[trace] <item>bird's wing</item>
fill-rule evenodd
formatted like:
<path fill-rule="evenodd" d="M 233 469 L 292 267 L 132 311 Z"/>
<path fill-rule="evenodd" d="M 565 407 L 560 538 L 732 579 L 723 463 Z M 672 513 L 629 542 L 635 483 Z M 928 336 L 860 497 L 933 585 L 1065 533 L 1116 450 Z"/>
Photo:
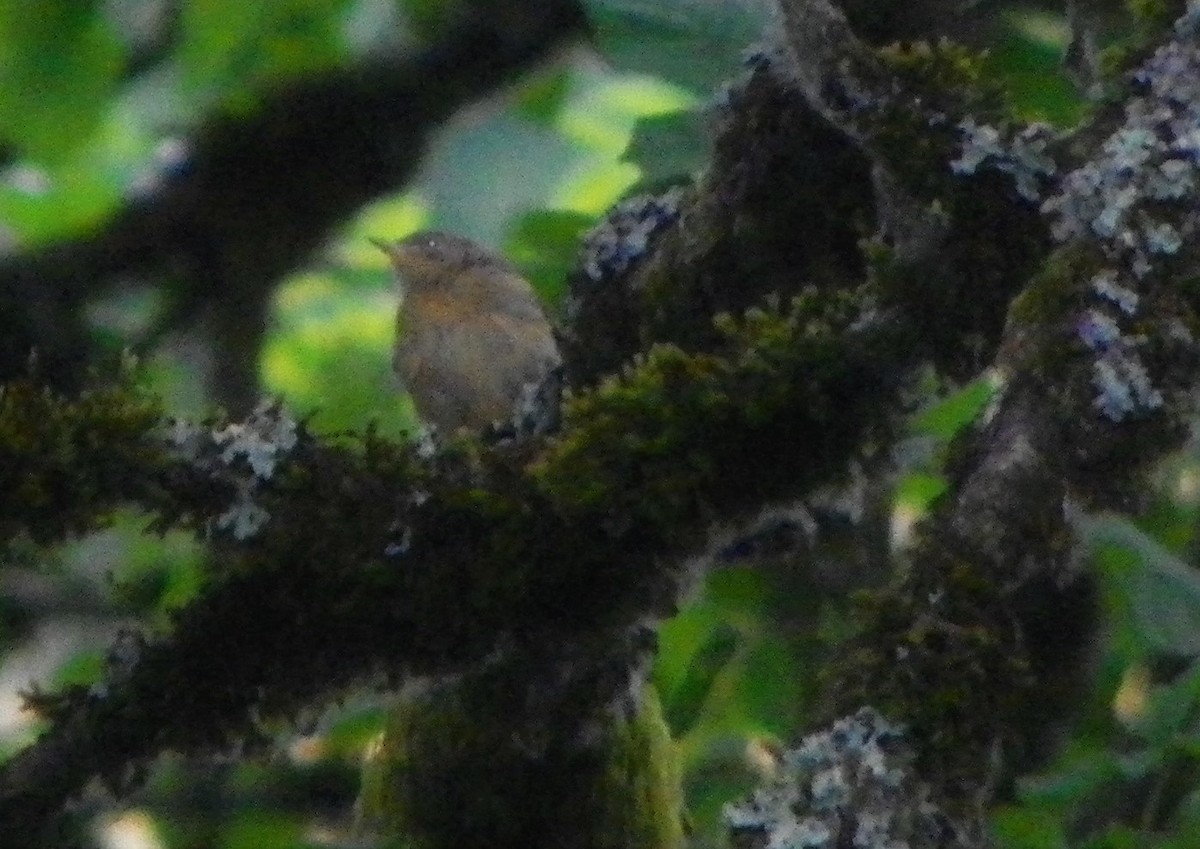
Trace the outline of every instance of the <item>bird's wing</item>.
<path fill-rule="evenodd" d="M 396 350 L 394 361 L 395 370 L 401 382 L 409 393 L 420 417 L 444 431 L 451 432 L 463 426 L 475 427 L 472 406 L 475 391 L 468 377 L 459 370 L 446 365 L 446 356 L 441 352 L 444 346 L 455 344 L 452 333 L 445 329 L 427 329 L 423 331 L 413 330 L 405 334 Z"/>

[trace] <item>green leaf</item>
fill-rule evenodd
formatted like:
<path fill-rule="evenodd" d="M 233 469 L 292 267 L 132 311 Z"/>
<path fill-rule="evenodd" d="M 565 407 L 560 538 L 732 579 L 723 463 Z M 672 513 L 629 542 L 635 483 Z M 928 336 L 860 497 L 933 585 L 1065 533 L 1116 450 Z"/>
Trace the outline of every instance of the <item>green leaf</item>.
<path fill-rule="evenodd" d="M 124 58 L 121 44 L 100 11 L 101 4 L 93 0 L 42 0 L 35 4 L 12 2 L 0 4 L 0 128 L 0 141 L 16 146 L 26 155 L 43 163 L 61 159 L 92 137 L 118 83 Z"/>
<path fill-rule="evenodd" d="M 99 650 L 80 652 L 71 656 L 57 671 L 55 678 L 55 686 L 82 685 L 90 685 L 100 680 L 104 673 L 106 661 L 104 652 Z"/>
<path fill-rule="evenodd" d="M 333 275 L 312 273 L 297 275 L 284 282 L 277 294 L 273 324 L 275 329 L 264 347 L 261 360 L 262 381 L 269 392 L 282 395 L 294 409 L 315 414 L 310 423 L 316 430 L 327 433 L 364 426 L 374 420 L 384 434 L 400 436 L 416 425 L 408 398 L 400 394 L 390 364 L 395 331 L 395 304 L 386 272 L 377 273 L 375 290 L 349 288 Z"/>
<path fill-rule="evenodd" d="M 666 114 L 644 117 L 638 120 L 623 158 L 636 164 L 642 172 L 642 182 L 651 185 L 678 182 L 688 179 L 703 166 L 709 155 L 709 141 L 706 128 L 707 122 L 700 110 L 688 110 Z"/>
<path fill-rule="evenodd" d="M 45 170 L 29 165 L 17 165 L 7 171 L 9 185 L 0 185 L 0 220 L 6 233 L 10 229 L 23 245 L 42 244 L 93 228 L 101 222 L 121 200 L 120 187 L 112 182 L 102 169 L 85 163 L 76 164 L 74 156 L 66 156 L 60 167 Z M 56 156 L 59 152 L 42 148 L 37 153 Z"/>
<path fill-rule="evenodd" d="M 806 664 L 799 645 L 779 635 L 766 633 L 751 641 L 739 657 L 739 676 L 734 689 L 734 697 L 740 705 L 747 719 L 755 721 L 758 726 L 780 734 L 789 733 L 803 717 L 805 709 L 812 704 L 816 689 L 816 666 Z"/>
<path fill-rule="evenodd" d="M 1064 72 L 1063 57 L 1067 44 L 1068 30 L 1062 16 L 1023 8 L 1008 10 L 1000 16 L 1003 29 L 1001 36 L 990 52 L 987 62 L 988 70 L 1005 88 L 1016 113 L 1023 119 L 1047 121 L 1063 127 L 1073 126 L 1087 115 L 1088 103 Z"/>
<path fill-rule="evenodd" d="M 759 619 L 772 601 L 774 590 L 762 572 L 748 567 L 730 567 L 717 570 L 709 574 L 706 585 L 705 595 L 727 616 L 748 624 Z"/>
<path fill-rule="evenodd" d="M 1152 834 L 1123 825 L 1114 825 L 1087 845 L 1087 849 L 1161 849 L 1162 844 Z M 1188 842 L 1187 846 L 1194 847 L 1194 842 Z"/>
<path fill-rule="evenodd" d="M 664 700 L 664 713 L 674 736 L 678 737 L 686 734 L 695 724 L 700 715 L 717 677 L 724 670 L 740 644 L 740 636 L 737 630 L 723 623 L 709 634 L 693 655 L 684 678 Z"/>
<path fill-rule="evenodd" d="M 1155 688 L 1151 695 L 1149 707 L 1144 716 L 1130 727 L 1147 745 L 1149 754 L 1154 760 L 1153 766 L 1159 766 L 1170 753 L 1196 747 L 1196 725 L 1197 708 L 1200 704 L 1200 663 L 1195 663 L 1168 685 Z"/>
<path fill-rule="evenodd" d="M 1107 588 L 1116 604 L 1129 613 L 1134 632 L 1147 650 L 1190 656 L 1200 655 L 1200 573 L 1126 519 L 1110 515 L 1096 516 L 1079 515 L 1074 521 L 1082 537 L 1094 553 Z"/>
<path fill-rule="evenodd" d="M 432 149 L 423 166 L 423 177 L 415 190 L 436 214 L 428 224 L 447 230 L 459 232 L 487 245 L 501 244 L 515 219 L 530 210 L 547 206 L 547 198 L 557 191 L 566 176 L 579 166 L 586 154 L 582 148 L 557 130 L 526 119 L 509 109 L 489 116 L 449 134 Z"/>
<path fill-rule="evenodd" d="M 763 771 L 757 769 L 753 759 L 754 750 L 764 742 L 741 734 L 724 734 L 709 740 L 690 762 L 684 778 L 686 806 L 695 840 L 688 844 L 698 847 L 728 846 L 727 829 L 721 813 L 725 803 L 745 796 L 764 781 Z"/>
<path fill-rule="evenodd" d="M 922 473 L 911 473 L 901 478 L 896 489 L 895 498 L 898 503 L 916 511 L 923 512 L 939 497 L 947 490 L 947 482 L 942 476 Z"/>
<path fill-rule="evenodd" d="M 655 75 L 700 92 L 708 92 L 739 69 L 742 51 L 759 38 L 767 21 L 766 6 L 741 0 L 585 0 L 584 5 L 597 35 L 600 49 L 621 69 Z"/>
<path fill-rule="evenodd" d="M 326 69 L 337 64 L 349 52 L 344 37 L 344 13 L 349 0 L 281 0 L 271 3 L 249 3 L 242 0 L 193 0 L 183 7 L 180 44 L 176 55 L 182 67 L 184 83 L 190 91 L 201 96 L 224 93 Z"/>
<path fill-rule="evenodd" d="M 1174 814 L 1175 821 L 1181 833 L 1186 834 L 1200 834 L 1200 789 L 1192 789 L 1181 800 Z"/>
<path fill-rule="evenodd" d="M 975 380 L 943 399 L 936 401 L 915 415 L 911 421 L 911 429 L 915 432 L 925 434 L 948 441 L 970 424 L 981 414 L 995 393 L 996 387 L 990 378 L 983 377 Z"/>
<path fill-rule="evenodd" d="M 1022 801 L 1031 806 L 1054 811 L 1056 816 L 1062 817 L 1075 806 L 1097 793 L 1118 783 L 1129 776 L 1117 755 L 1105 749 L 1081 748 L 1064 754 L 1056 765 L 1053 772 L 1025 777 L 1019 780 L 1019 796 Z"/>
<path fill-rule="evenodd" d="M 258 811 L 240 815 L 231 825 L 227 826 L 218 844 L 223 849 L 296 849 L 308 845 L 303 839 L 305 830 L 298 817 L 267 811 Z"/>
<path fill-rule="evenodd" d="M 545 125 L 552 125 L 571 96 L 572 76 L 568 70 L 561 69 L 536 76 L 524 85 L 518 93 L 514 105 L 517 113 L 528 120 Z"/>
<path fill-rule="evenodd" d="M 556 300 L 564 289 L 566 279 L 575 265 L 583 235 L 596 221 L 595 216 L 571 211 L 549 210 L 537 210 L 522 215 L 517 221 L 506 243 L 506 255 L 512 259 L 541 295 L 550 300 Z"/>
<path fill-rule="evenodd" d="M 1068 845 L 1062 826 L 1057 817 L 1048 811 L 1034 807 L 1022 806 L 1004 806 L 992 814 L 993 833 L 1000 849 L 1064 849 Z"/>

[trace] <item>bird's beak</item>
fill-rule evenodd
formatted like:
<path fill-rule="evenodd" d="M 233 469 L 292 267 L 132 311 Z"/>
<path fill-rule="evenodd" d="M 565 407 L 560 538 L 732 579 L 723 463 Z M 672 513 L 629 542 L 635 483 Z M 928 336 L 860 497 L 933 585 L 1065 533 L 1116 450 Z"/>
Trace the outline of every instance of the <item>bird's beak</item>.
<path fill-rule="evenodd" d="M 384 253 L 388 258 L 393 270 L 395 283 L 402 295 L 407 290 L 411 273 L 411 260 L 402 252 L 403 248 L 394 242 L 390 242 L 372 237 L 368 237 L 368 241 Z"/>

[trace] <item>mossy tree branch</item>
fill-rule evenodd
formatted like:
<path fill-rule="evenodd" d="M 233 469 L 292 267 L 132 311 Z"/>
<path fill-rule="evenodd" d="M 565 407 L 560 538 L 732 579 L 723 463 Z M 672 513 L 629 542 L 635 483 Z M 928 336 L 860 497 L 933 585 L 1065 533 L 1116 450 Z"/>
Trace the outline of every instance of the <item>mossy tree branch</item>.
<path fill-rule="evenodd" d="M 986 416 L 956 444 L 950 487 L 906 554 L 909 565 L 897 585 L 865 597 L 862 633 L 829 671 L 831 719 L 870 703 L 906 723 L 917 750 L 919 773 L 906 777 L 918 799 L 921 785 L 934 787 L 933 802 L 958 818 L 955 830 L 921 838 L 917 845 L 979 845 L 986 834 L 980 808 L 1015 770 L 1045 756 L 1045 742 L 1077 699 L 1095 624 L 1094 590 L 1087 575 L 1072 567 L 1074 543 L 1066 515 L 1073 509 L 1125 505 L 1152 462 L 1181 444 L 1195 410 L 1198 305 L 1192 285 L 1200 255 L 1188 238 L 1196 229 L 1192 155 L 1186 134 L 1194 124 L 1195 87 L 1200 76 L 1200 16 L 1193 5 L 1168 38 L 1125 79 L 1118 109 L 1100 111 L 1095 127 L 1076 134 L 1057 150 L 1067 161 L 1051 168 L 1028 148 L 1029 136 L 993 148 L 972 126 L 960 121 L 965 146 L 955 168 L 973 171 L 964 161 L 976 155 L 1018 178 L 1023 168 L 1047 178 L 1051 194 L 1038 204 L 1059 247 L 1047 253 L 1013 302 L 990 369 L 1002 387 Z M 811 798 L 783 812 L 750 806 L 740 823 L 754 845 L 779 829 L 825 821 L 828 811 Z M 809 89 L 823 96 L 832 91 L 880 89 L 853 85 L 861 64 L 831 60 L 824 44 Z M 891 95 L 867 94 L 855 107 L 850 132 L 887 156 L 863 111 L 876 111 Z M 867 812 L 852 805 L 840 809 L 829 838 L 862 825 Z M 851 57 L 859 50 L 836 20 L 823 35 L 828 42 L 840 33 Z M 820 1 L 791 3 L 794 8 L 837 13 Z M 1020 194 L 1039 201 L 1031 181 Z"/>
<path fill-rule="evenodd" d="M 622 631 L 673 609 L 682 561 L 713 517 L 752 510 L 766 497 L 786 498 L 843 473 L 847 458 L 869 434 L 884 435 L 892 425 L 888 398 L 897 388 L 890 363 L 900 340 L 886 320 L 849 330 L 860 313 L 854 298 L 812 296 L 783 311 L 763 311 L 725 325 L 726 341 L 720 352 L 691 356 L 674 347 L 659 347 L 628 373 L 568 403 L 563 434 L 539 446 L 451 446 L 427 461 L 413 449 L 368 436 L 358 447 L 327 445 L 303 432 L 255 498 L 272 518 L 224 564 L 198 599 L 177 614 L 170 634 L 145 644 L 111 672 L 102 691 L 79 689 L 38 701 L 55 719 L 50 732 L 0 770 L 0 834 L 35 833 L 37 823 L 94 774 L 119 784 L 138 764 L 161 750 L 207 751 L 253 735 L 261 717 L 292 716 L 306 705 L 362 680 L 454 671 L 504 645 L 558 645 Z M 167 424 L 147 419 L 112 438 L 110 449 L 131 457 L 139 446 L 156 445 L 130 473 L 158 483 L 144 495 L 86 466 L 73 467 L 75 488 L 91 495 L 72 524 L 40 526 L 35 515 L 26 529 L 44 540 L 98 522 L 117 501 L 132 501 L 153 512 L 158 523 L 208 527 L 226 509 L 231 490 L 186 459 L 174 458 Z M 48 446 L 68 446 L 91 425 L 73 402 L 53 399 L 60 430 L 43 433 Z M 46 405 L 46 394 L 10 387 L 5 452 L 21 454 L 25 398 Z M 856 412 L 856 430 L 840 419 L 850 404 Z M 137 400 L 112 395 L 114 408 Z M 106 405 L 97 421 L 117 417 Z"/>

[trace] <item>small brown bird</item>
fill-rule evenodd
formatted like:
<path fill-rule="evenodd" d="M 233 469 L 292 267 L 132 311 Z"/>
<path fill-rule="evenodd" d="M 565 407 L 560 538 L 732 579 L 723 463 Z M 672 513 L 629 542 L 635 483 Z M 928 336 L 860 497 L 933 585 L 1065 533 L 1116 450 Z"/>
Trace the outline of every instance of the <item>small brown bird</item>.
<path fill-rule="evenodd" d="M 505 259 L 468 239 L 448 233 L 424 231 L 393 243 L 371 240 L 388 255 L 397 274 L 402 296 L 393 366 L 422 419 L 447 435 L 463 428 L 475 430 L 512 419 L 519 401 L 532 396 L 562 362 L 551 328 L 529 283 Z"/>

